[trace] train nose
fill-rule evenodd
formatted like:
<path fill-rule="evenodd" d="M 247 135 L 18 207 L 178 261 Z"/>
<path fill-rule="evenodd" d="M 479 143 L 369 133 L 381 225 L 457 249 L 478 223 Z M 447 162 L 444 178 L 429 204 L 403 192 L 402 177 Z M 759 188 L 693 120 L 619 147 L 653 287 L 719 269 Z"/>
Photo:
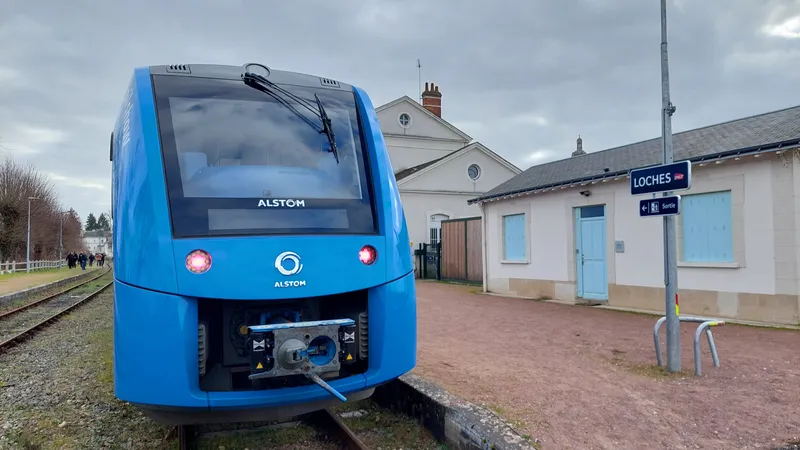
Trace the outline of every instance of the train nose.
<path fill-rule="evenodd" d="M 318 236 L 288 236 L 279 240 L 269 237 L 244 239 L 232 238 L 198 239 L 183 239 L 173 241 L 176 274 L 179 294 L 194 297 L 242 300 L 288 299 L 302 297 L 321 296 L 367 289 L 385 282 L 388 271 L 394 269 L 390 264 L 391 258 L 382 257 L 386 247 L 386 239 L 381 236 L 343 236 L 335 238 Z"/>

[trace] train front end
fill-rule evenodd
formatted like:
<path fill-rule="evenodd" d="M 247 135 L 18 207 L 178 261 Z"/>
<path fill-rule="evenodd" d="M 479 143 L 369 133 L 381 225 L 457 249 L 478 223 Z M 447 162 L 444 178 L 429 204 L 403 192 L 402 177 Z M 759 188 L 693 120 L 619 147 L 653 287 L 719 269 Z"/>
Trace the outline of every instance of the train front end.
<path fill-rule="evenodd" d="M 156 421 L 169 424 L 281 419 L 369 396 L 377 386 L 412 370 L 416 362 L 416 300 L 410 248 L 402 207 L 376 114 L 367 94 L 358 88 L 320 77 L 251 66 L 183 65 L 136 69 L 111 140 L 115 261 L 114 338 L 114 376 L 116 397 L 139 406 Z"/>

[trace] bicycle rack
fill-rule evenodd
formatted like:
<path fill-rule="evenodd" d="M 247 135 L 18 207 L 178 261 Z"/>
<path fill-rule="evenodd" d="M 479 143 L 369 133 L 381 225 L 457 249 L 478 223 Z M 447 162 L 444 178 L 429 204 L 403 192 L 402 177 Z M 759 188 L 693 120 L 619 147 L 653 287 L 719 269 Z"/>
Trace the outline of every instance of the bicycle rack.
<path fill-rule="evenodd" d="M 724 325 L 726 323 L 721 320 L 688 316 L 679 316 L 679 322 L 700 323 L 695 332 L 693 342 L 695 375 L 702 376 L 701 365 L 700 337 L 704 332 L 707 338 L 714 365 L 717 368 L 721 367 L 713 335 L 711 331 L 711 327 Z M 665 315 L 657 321 L 654 327 L 654 342 L 658 366 L 663 366 L 660 341 L 659 340 L 659 331 L 666 319 Z"/>

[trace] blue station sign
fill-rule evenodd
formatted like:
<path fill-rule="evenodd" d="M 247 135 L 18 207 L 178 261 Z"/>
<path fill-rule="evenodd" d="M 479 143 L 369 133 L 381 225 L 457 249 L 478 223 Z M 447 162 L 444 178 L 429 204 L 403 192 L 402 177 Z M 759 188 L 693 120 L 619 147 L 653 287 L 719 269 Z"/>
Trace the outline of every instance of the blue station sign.
<path fill-rule="evenodd" d="M 633 170 L 630 173 L 630 186 L 632 195 L 638 195 L 674 191 L 686 190 L 690 188 L 691 184 L 691 163 L 688 161 L 681 161 L 681 162 L 670 164 Z"/>
<path fill-rule="evenodd" d="M 641 200 L 639 204 L 639 211 L 640 217 L 665 216 L 676 215 L 680 214 L 680 196 L 670 196 L 668 197 L 659 197 L 651 199 Z"/>

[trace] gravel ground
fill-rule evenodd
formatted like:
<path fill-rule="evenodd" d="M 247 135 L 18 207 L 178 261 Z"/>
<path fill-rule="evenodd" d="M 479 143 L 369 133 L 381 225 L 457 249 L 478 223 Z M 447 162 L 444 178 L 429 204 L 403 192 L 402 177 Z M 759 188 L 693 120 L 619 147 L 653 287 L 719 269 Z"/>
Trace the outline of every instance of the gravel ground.
<path fill-rule="evenodd" d="M 681 335 L 683 373 L 668 375 L 656 365 L 651 333 L 656 317 L 577 306 L 569 306 L 537 301 L 481 295 L 476 288 L 431 282 L 418 282 L 418 364 L 414 372 L 475 403 L 482 403 L 511 421 L 519 431 L 541 440 L 543 449 L 598 449 L 773 448 L 797 442 L 800 437 L 800 331 L 728 325 L 713 330 L 721 361 L 720 369 L 713 368 L 706 342 L 702 342 L 704 375 L 696 378 L 692 372 L 692 339 L 694 327 L 684 324 Z"/>
<path fill-rule="evenodd" d="M 163 441 L 169 429 L 154 423 L 132 406 L 115 398 L 113 392 L 112 354 L 113 347 L 112 318 L 113 291 L 109 289 L 91 302 L 47 328 L 32 339 L 18 345 L 0 356 L 0 450 L 21 449 L 139 449 L 156 450 L 177 449 L 177 441 Z M 367 401 L 337 407 L 338 412 L 360 410 L 360 416 L 344 419 L 353 431 L 372 448 L 435 450 L 444 449 L 431 434 L 406 417 L 398 416 Z M 303 424 L 291 428 L 256 432 L 201 437 L 196 448 L 203 450 L 264 449 L 301 450 L 325 450 L 338 448 L 322 441 L 315 430 Z"/>
<path fill-rule="evenodd" d="M 110 289 L 97 298 L 43 331 L 34 338 L 15 347 L 0 357 L 0 449 L 103 449 L 108 448 L 157 450 L 168 448 L 161 439 L 166 433 L 167 429 L 154 424 L 131 406 L 116 400 L 113 395 L 111 306 L 113 295 Z"/>

